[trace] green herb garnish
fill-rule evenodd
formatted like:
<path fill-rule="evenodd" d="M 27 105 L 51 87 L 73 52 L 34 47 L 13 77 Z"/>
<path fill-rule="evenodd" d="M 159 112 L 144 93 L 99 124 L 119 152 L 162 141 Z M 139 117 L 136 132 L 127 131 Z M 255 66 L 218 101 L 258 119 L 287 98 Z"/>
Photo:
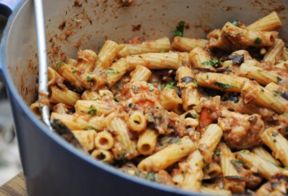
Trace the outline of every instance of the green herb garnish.
<path fill-rule="evenodd" d="M 139 87 L 132 85 L 132 88 L 133 92 L 137 92 L 139 89 Z"/>
<path fill-rule="evenodd" d="M 72 68 L 72 72 L 73 74 L 77 73 L 77 70 L 74 68 Z"/>
<path fill-rule="evenodd" d="M 254 41 L 254 43 L 258 45 L 262 43 L 262 41 L 258 36 Z"/>
<path fill-rule="evenodd" d="M 155 181 L 156 180 L 155 177 L 155 173 L 153 172 L 148 172 L 146 176 L 144 177 L 148 180 L 151 181 Z"/>
<path fill-rule="evenodd" d="M 232 24 L 238 27 L 240 26 L 240 22 L 241 21 L 235 20 L 231 22 Z"/>
<path fill-rule="evenodd" d="M 214 82 L 214 85 L 218 87 L 222 90 L 228 89 L 234 87 L 228 84 L 226 84 L 219 82 Z"/>
<path fill-rule="evenodd" d="M 174 81 L 172 81 L 168 82 L 165 86 L 165 88 L 170 89 L 174 89 L 176 84 L 175 83 Z"/>
<path fill-rule="evenodd" d="M 237 168 L 239 168 L 243 167 L 243 165 L 242 161 L 241 161 L 237 159 L 233 159 L 232 161 L 231 159 L 231 163 Z"/>
<path fill-rule="evenodd" d="M 213 59 L 208 61 L 202 62 L 203 65 L 211 66 L 215 68 L 218 68 L 220 65 L 220 61 L 217 59 Z"/>
<path fill-rule="evenodd" d="M 149 91 L 152 91 L 150 92 L 154 91 L 154 88 L 153 84 L 149 83 L 148 82 Z"/>
<path fill-rule="evenodd" d="M 119 74 L 120 72 L 112 68 L 110 68 L 107 70 L 107 74 L 110 75 Z"/>
<path fill-rule="evenodd" d="M 180 21 L 177 26 L 175 31 L 173 33 L 174 36 L 178 36 L 182 37 L 184 35 L 184 31 L 185 23 L 184 21 Z"/>
<path fill-rule="evenodd" d="M 216 149 L 215 154 L 215 156 L 219 157 L 220 155 L 220 149 Z"/>
<path fill-rule="evenodd" d="M 93 82 L 93 77 L 89 75 L 88 74 L 86 78 L 87 82 Z"/>
<path fill-rule="evenodd" d="M 60 61 L 61 62 L 57 62 L 56 65 L 56 70 L 58 71 L 61 67 L 61 66 L 65 64 L 64 62 Z"/>
<path fill-rule="evenodd" d="M 97 110 L 95 109 L 93 105 L 90 105 L 90 106 L 88 110 L 88 114 L 92 115 L 93 116 L 97 114 Z"/>
<path fill-rule="evenodd" d="M 281 82 L 282 80 L 282 78 L 278 76 L 277 77 L 277 83 Z"/>

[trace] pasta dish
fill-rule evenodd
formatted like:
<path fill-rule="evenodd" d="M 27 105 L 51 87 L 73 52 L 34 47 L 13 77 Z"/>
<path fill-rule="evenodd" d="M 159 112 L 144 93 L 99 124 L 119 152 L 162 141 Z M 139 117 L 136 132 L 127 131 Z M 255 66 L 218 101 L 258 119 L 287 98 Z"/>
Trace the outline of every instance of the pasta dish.
<path fill-rule="evenodd" d="M 240 21 L 226 22 L 223 27 L 209 32 L 206 39 L 184 37 L 185 23 L 180 21 L 171 40 L 167 37 L 145 41 L 137 37 L 126 43 L 118 43 L 107 39 L 98 53 L 88 49 L 78 51 L 77 58 L 58 62 L 49 66 L 49 103 L 51 111 L 51 122 L 59 121 L 69 128 L 84 150 L 96 159 L 112 165 L 129 174 L 190 191 L 228 195 L 234 194 L 279 195 L 288 195 L 288 51 L 277 30 L 281 27 L 282 23 L 277 13 L 273 12 L 249 25 L 246 25 Z M 36 112 L 39 108 L 39 100 L 31 105 L 31 109 Z"/>

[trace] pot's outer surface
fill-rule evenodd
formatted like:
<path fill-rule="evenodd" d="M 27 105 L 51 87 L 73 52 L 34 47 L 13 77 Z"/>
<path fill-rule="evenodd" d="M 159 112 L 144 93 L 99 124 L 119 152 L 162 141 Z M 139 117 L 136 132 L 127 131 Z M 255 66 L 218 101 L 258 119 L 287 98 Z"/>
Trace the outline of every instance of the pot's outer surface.
<path fill-rule="evenodd" d="M 27 1 L 20 6 L 10 19 L 1 44 L 1 64 L 13 111 L 20 149 L 21 157 L 29 194 L 33 196 L 58 195 L 125 195 L 130 194 L 139 196 L 146 195 L 159 195 L 192 194 L 173 188 L 153 183 L 124 174 L 111 167 L 94 160 L 75 149 L 49 130 L 33 115 L 28 106 L 36 97 L 35 89 L 37 72 L 36 55 L 36 39 L 34 26 L 32 1 Z M 45 10 L 50 61 L 54 62 L 66 56 L 74 56 L 79 48 L 98 49 L 107 37 L 116 41 L 126 40 L 134 36 L 143 36 L 148 39 L 169 35 L 181 19 L 189 23 L 189 28 L 185 32 L 185 36 L 199 37 L 204 35 L 209 29 L 220 27 L 227 21 L 240 20 L 248 24 L 274 10 L 278 11 L 283 21 L 284 26 L 281 31 L 281 36 L 288 40 L 288 19 L 287 0 L 209 0 L 135 0 L 131 6 L 124 7 L 114 0 L 75 1 L 65 0 L 58 1 L 46 0 L 44 6 Z"/>

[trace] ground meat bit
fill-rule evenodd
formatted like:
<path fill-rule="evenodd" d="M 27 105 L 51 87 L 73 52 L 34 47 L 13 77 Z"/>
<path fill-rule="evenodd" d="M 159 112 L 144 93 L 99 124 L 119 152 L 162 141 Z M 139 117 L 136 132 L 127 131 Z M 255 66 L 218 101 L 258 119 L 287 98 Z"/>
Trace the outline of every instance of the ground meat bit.
<path fill-rule="evenodd" d="M 164 170 L 161 170 L 157 173 L 156 178 L 156 182 L 163 184 L 172 185 L 173 187 L 174 183 L 171 176 Z"/>
<path fill-rule="evenodd" d="M 218 122 L 219 126 L 223 129 L 225 142 L 232 148 L 235 149 L 244 149 L 254 147 L 260 144 L 261 142 L 260 135 L 262 132 L 264 128 L 264 123 L 260 115 L 257 114 L 247 115 L 237 113 L 228 111 L 229 110 L 222 110 L 221 112 L 221 116 L 218 120 Z"/>

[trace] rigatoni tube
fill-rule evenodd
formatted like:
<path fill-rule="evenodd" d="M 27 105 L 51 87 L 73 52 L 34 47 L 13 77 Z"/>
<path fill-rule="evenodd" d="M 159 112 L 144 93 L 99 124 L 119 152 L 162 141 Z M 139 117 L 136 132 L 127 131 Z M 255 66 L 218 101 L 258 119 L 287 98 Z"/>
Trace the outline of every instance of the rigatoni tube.
<path fill-rule="evenodd" d="M 200 73 L 196 75 L 196 79 L 197 81 L 199 86 L 210 88 L 214 89 L 219 90 L 230 92 L 241 92 L 242 87 L 244 84 L 248 79 L 246 78 L 233 75 L 229 75 L 217 73 Z"/>
<path fill-rule="evenodd" d="M 272 127 L 267 129 L 262 133 L 261 137 L 262 141 L 271 149 L 275 157 L 281 161 L 287 168 L 288 166 L 288 140 L 282 135 L 281 134 L 276 127 Z"/>
<path fill-rule="evenodd" d="M 173 164 L 186 156 L 195 149 L 195 146 L 188 136 L 181 138 L 179 142 L 177 143 L 171 144 L 159 151 L 154 154 L 151 155 L 143 160 L 139 163 L 138 168 L 145 171 L 152 171 L 156 172 L 165 169 Z"/>
<path fill-rule="evenodd" d="M 154 53 L 161 52 L 165 52 L 169 51 L 171 46 L 170 41 L 168 37 L 164 37 L 159 39 L 150 41 L 146 41 L 139 44 L 123 44 L 119 45 L 123 48 L 118 52 L 118 55 L 121 57 L 132 55 L 147 53 L 149 53 L 156 52 Z"/>
<path fill-rule="evenodd" d="M 273 11 L 268 15 L 264 17 L 259 19 L 251 24 L 247 27 L 249 30 L 258 31 L 268 31 L 275 30 L 282 26 L 282 23 L 280 18 L 277 13 L 278 12 Z"/>
<path fill-rule="evenodd" d="M 181 188 L 191 191 L 199 191 L 201 187 L 201 183 L 204 176 L 203 171 L 204 164 L 204 160 L 203 157 L 199 151 L 200 150 L 196 150 L 190 155 L 185 163 L 186 165 L 186 169 L 184 172 L 184 177 L 183 181 L 180 185 Z"/>
<path fill-rule="evenodd" d="M 205 161 L 209 164 L 212 160 L 212 156 L 217 146 L 221 139 L 223 132 L 221 128 L 216 124 L 210 124 L 205 131 L 201 138 L 199 142 L 198 147 L 203 156 Z"/>
<path fill-rule="evenodd" d="M 176 36 L 177 37 L 174 37 L 172 44 L 172 48 L 176 50 L 185 52 L 186 51 L 188 52 L 197 47 L 201 48 L 205 48 L 208 43 L 208 41 L 204 39 L 196 39 L 184 37 L 180 37 Z"/>
<path fill-rule="evenodd" d="M 154 130 L 148 129 L 147 129 L 140 135 L 137 144 L 137 149 L 140 154 L 145 155 L 149 155 L 153 153 L 155 149 L 157 141 L 157 137 L 158 135 Z"/>

